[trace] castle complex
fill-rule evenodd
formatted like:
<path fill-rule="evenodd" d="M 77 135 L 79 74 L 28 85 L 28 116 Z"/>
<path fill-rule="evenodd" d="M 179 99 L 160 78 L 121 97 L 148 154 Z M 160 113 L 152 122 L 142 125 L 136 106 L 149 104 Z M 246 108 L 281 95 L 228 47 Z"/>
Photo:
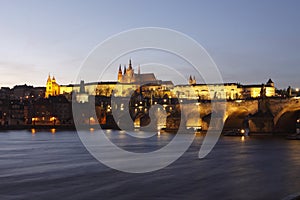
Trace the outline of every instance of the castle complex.
<path fill-rule="evenodd" d="M 188 80 L 188 84 L 180 85 L 175 85 L 170 81 L 166 81 L 158 80 L 153 73 L 141 73 L 140 66 L 137 66 L 137 74 L 134 70 L 130 58 L 128 66 L 124 65 L 123 70 L 120 64 L 117 77 L 117 82 L 98 82 L 84 83 L 82 80 L 80 84 L 66 85 L 59 85 L 56 81 L 53 75 L 52 79 L 49 74 L 46 85 L 45 97 L 61 95 L 62 94 L 68 94 L 75 93 L 83 97 L 83 91 L 88 95 L 111 96 L 114 92 L 114 96 L 118 96 L 122 97 L 130 95 L 130 90 L 138 90 L 142 87 L 144 93 L 160 97 L 166 95 L 170 97 L 175 97 L 189 99 L 197 99 L 208 100 L 213 98 L 216 99 L 223 99 L 232 100 L 236 99 L 257 98 L 262 96 L 270 97 L 275 96 L 275 89 L 274 82 L 270 79 L 264 84 L 244 85 L 236 83 L 231 83 L 201 84 L 197 84 L 195 76 L 190 76 Z"/>

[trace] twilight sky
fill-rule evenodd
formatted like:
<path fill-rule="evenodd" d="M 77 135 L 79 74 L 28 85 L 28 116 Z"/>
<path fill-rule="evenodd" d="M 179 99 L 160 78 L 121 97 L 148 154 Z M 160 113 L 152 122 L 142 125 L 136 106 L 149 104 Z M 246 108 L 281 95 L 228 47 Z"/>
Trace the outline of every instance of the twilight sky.
<path fill-rule="evenodd" d="M 59 84 L 67 84 L 75 81 L 81 64 L 86 57 L 98 44 L 112 35 L 133 28 L 154 26 L 173 29 L 190 36 L 202 45 L 209 53 L 219 68 L 225 82 L 258 83 L 266 82 L 271 77 L 278 88 L 285 88 L 290 85 L 294 87 L 300 87 L 300 1 L 284 0 L 280 1 L 272 0 L 245 1 L 241 0 L 216 1 L 152 0 L 109 0 L 105 1 L 53 0 L 0 0 L 0 68 L 1 74 L 0 87 L 26 83 L 30 85 L 44 86 L 49 73 L 54 74 Z M 107 79 L 116 80 L 116 74 L 108 74 Z"/>

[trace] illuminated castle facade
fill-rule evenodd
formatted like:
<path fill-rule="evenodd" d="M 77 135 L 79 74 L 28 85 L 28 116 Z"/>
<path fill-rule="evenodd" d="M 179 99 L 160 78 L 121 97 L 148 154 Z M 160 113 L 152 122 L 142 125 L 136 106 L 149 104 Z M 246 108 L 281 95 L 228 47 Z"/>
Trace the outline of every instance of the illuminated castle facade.
<path fill-rule="evenodd" d="M 271 97 L 275 96 L 275 87 L 274 83 L 270 78 L 266 83 L 260 84 L 243 85 L 238 83 L 227 83 L 205 84 L 197 84 L 195 77 L 190 76 L 188 80 L 189 84 L 177 85 L 172 89 L 172 93 L 177 95 L 179 98 L 196 99 L 210 100 L 211 98 L 218 99 L 225 99 L 229 100 L 240 99 L 255 98 L 259 98 L 263 96 L 267 97 Z"/>
<path fill-rule="evenodd" d="M 217 99 L 225 99 L 229 100 L 240 99 L 267 97 L 275 96 L 275 89 L 274 82 L 270 79 L 265 84 L 244 85 L 237 83 L 227 83 L 205 84 L 197 84 L 195 76 L 190 76 L 188 80 L 188 84 L 180 85 L 175 85 L 170 81 L 166 81 L 158 80 L 153 73 L 141 73 L 140 66 L 137 67 L 137 74 L 133 69 L 131 60 L 130 58 L 128 66 L 124 66 L 123 71 L 121 65 L 119 66 L 117 78 L 117 82 L 96 82 L 84 83 L 82 80 L 80 84 L 59 85 L 54 77 L 48 76 L 46 87 L 45 97 L 49 99 L 49 96 L 56 96 L 61 94 L 71 96 L 70 94 L 76 94 L 76 99 L 80 102 L 86 102 L 88 98 L 88 95 L 108 96 L 125 97 L 131 96 L 131 91 L 135 90 L 139 91 L 141 89 L 155 96 L 163 96 L 167 94 L 170 97 L 175 97 L 190 99 L 200 99 L 204 100 Z"/>

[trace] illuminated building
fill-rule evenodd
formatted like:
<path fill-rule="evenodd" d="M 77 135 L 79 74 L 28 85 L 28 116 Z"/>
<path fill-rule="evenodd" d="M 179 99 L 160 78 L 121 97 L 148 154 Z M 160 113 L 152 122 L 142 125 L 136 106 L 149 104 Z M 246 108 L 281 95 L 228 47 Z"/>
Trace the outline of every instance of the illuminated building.
<path fill-rule="evenodd" d="M 172 90 L 173 94 L 180 98 L 193 99 L 207 100 L 214 99 L 223 99 L 232 100 L 237 99 L 256 98 L 260 97 L 263 90 L 266 97 L 270 97 L 275 96 L 275 90 L 274 83 L 271 79 L 265 84 L 248 85 L 244 85 L 236 83 L 212 84 L 197 84 L 195 79 L 190 76 L 189 80 L 189 84 L 181 85 L 176 85 Z"/>
<path fill-rule="evenodd" d="M 50 96 L 56 96 L 62 94 L 71 96 L 71 94 L 75 94 L 77 102 L 88 102 L 88 95 L 99 96 L 104 96 L 108 97 L 112 96 L 119 97 L 127 97 L 131 96 L 133 91 L 142 92 L 144 96 L 151 97 L 151 96 L 160 97 L 167 95 L 172 98 L 176 97 L 190 99 L 208 100 L 213 99 L 224 99 L 229 100 L 253 98 L 260 98 L 263 91 L 264 96 L 269 97 L 275 96 L 275 90 L 274 83 L 270 78 L 266 84 L 244 85 L 236 83 L 197 84 L 195 76 L 190 76 L 188 80 L 188 84 L 174 86 L 173 81 L 166 81 L 158 80 L 153 73 L 141 73 L 140 66 L 137 67 L 137 74 L 134 70 L 130 58 L 128 68 L 125 64 L 123 71 L 120 64 L 117 74 L 117 82 L 96 82 L 84 83 L 82 80 L 80 84 L 66 85 L 58 85 L 54 77 L 51 79 L 49 74 L 46 89 L 46 99 Z"/>
<path fill-rule="evenodd" d="M 124 71 L 122 72 L 121 66 L 119 66 L 118 75 L 118 82 L 96 82 L 84 83 L 82 80 L 80 84 L 60 85 L 57 83 L 54 77 L 51 79 L 49 74 L 47 82 L 46 89 L 46 93 L 45 97 L 49 99 L 49 96 L 56 96 L 61 94 L 66 95 L 75 94 L 77 102 L 87 102 L 89 95 L 100 96 L 120 96 L 124 97 L 126 96 L 130 96 L 133 90 L 140 90 L 140 86 L 142 86 L 144 91 L 154 91 L 158 94 L 159 91 L 167 91 L 174 86 L 172 81 L 165 81 L 159 80 L 155 77 L 154 73 L 141 73 L 139 65 L 138 68 L 138 73 L 135 73 L 132 64 L 130 59 L 128 66 L 124 66 Z"/>
<path fill-rule="evenodd" d="M 50 96 L 56 96 L 60 94 L 60 87 L 56 82 L 54 75 L 52 79 L 51 80 L 50 74 L 49 74 L 46 85 L 46 89 L 45 96 L 47 98 Z"/>
<path fill-rule="evenodd" d="M 274 83 L 270 78 L 269 81 L 265 84 L 247 85 L 243 85 L 243 94 L 244 98 L 256 98 L 261 97 L 261 94 L 262 90 L 265 90 L 265 95 L 266 97 L 270 97 L 275 96 L 275 90 Z"/>
<path fill-rule="evenodd" d="M 216 99 L 226 99 L 228 100 L 233 99 L 237 99 L 241 97 L 241 92 L 242 90 L 240 85 L 235 83 L 226 83 L 222 84 L 204 84 L 182 85 L 176 85 L 172 91 L 177 97 L 181 98 L 194 99 L 209 100 L 213 98 Z"/>
<path fill-rule="evenodd" d="M 140 66 L 138 66 L 138 73 L 134 73 L 134 69 L 132 68 L 132 64 L 131 59 L 129 60 L 128 69 L 125 64 L 124 68 L 124 72 L 122 74 L 121 65 L 119 66 L 118 77 L 118 82 L 120 83 L 124 83 L 135 84 L 133 83 L 139 84 L 154 83 L 158 83 L 162 81 L 158 80 L 157 80 L 154 74 L 155 73 L 141 73 L 140 68 Z"/>

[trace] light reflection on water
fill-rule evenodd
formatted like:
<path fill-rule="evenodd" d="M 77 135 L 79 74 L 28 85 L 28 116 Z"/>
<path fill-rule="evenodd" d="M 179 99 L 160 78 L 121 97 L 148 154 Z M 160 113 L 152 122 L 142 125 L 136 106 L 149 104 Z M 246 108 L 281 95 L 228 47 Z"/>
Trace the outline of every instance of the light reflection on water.
<path fill-rule="evenodd" d="M 300 141 L 293 141 L 278 137 L 262 137 L 258 136 L 242 137 L 221 137 L 214 149 L 207 157 L 201 160 L 197 157 L 204 135 L 197 134 L 194 143 L 182 158 L 166 168 L 156 172 L 136 175 L 123 173 L 110 169 L 96 161 L 85 149 L 76 133 L 71 131 L 56 131 L 54 136 L 51 129 L 47 132 L 35 130 L 28 131 L 13 131 L 0 133 L 0 177 L 1 199 L 26 199 L 35 198 L 38 193 L 40 199 L 93 199 L 101 197 L 105 199 L 154 199 L 158 197 L 165 199 L 280 199 L 290 194 L 300 192 Z M 115 131 L 109 130 L 104 133 L 117 145 L 129 151 L 142 152 L 147 152 L 163 147 L 175 136 L 167 133 L 161 133 L 146 139 L 135 139 L 123 131 Z M 98 135 L 97 130 L 87 132 Z"/>
<path fill-rule="evenodd" d="M 54 128 L 52 128 L 51 131 L 52 134 L 55 134 L 56 133 L 56 129 Z"/>
<path fill-rule="evenodd" d="M 245 140 L 245 136 L 241 136 L 241 141 L 244 142 Z"/>
<path fill-rule="evenodd" d="M 32 127 L 31 132 L 33 135 L 36 133 L 36 130 L 33 128 Z"/>

